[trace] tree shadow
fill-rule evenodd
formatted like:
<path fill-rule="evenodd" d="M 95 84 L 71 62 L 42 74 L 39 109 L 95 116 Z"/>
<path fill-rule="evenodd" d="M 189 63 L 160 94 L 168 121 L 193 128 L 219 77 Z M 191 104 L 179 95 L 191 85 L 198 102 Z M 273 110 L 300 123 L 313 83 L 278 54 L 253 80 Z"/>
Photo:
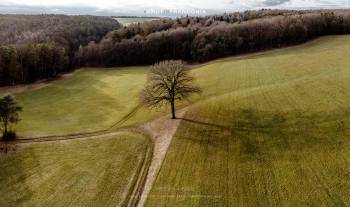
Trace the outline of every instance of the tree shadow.
<path fill-rule="evenodd" d="M 239 147 L 239 154 L 243 160 L 254 160 L 268 165 L 270 159 L 277 159 L 276 154 L 287 154 L 291 152 L 295 155 L 293 159 L 302 159 L 298 153 L 308 150 L 318 151 L 326 148 L 330 150 L 335 149 L 339 149 L 339 145 L 344 141 L 344 137 L 350 134 L 348 128 L 350 110 L 342 109 L 326 113 L 313 113 L 302 111 L 291 111 L 287 112 L 275 111 L 260 111 L 249 108 L 241 108 L 230 112 L 220 113 L 203 118 L 198 118 L 199 116 L 191 116 L 181 119 L 184 121 L 198 126 L 196 127 L 190 127 L 192 136 L 185 139 L 197 143 L 204 143 L 220 150 L 226 149 L 228 145 L 233 144 Z M 212 122 L 206 121 L 211 120 Z"/>
<path fill-rule="evenodd" d="M 185 118 L 178 118 L 182 120 L 182 121 L 189 122 L 195 124 L 207 126 L 214 127 L 221 129 L 226 129 L 227 131 L 230 127 L 223 125 L 222 125 L 211 123 L 201 121 Z"/>
<path fill-rule="evenodd" d="M 259 116 L 256 115 L 253 110 L 249 109 L 243 109 L 237 113 L 236 118 L 239 118 L 232 121 L 234 122 L 224 125 L 226 124 L 220 124 L 207 122 L 199 120 L 187 118 L 178 118 L 186 122 L 201 125 L 218 128 L 219 129 L 228 130 L 247 131 L 260 129 L 260 130 L 264 131 L 264 129 L 274 128 L 279 127 L 287 121 L 285 117 L 281 114 L 271 114 L 267 115 Z"/>
<path fill-rule="evenodd" d="M 17 145 L 13 143 L 9 142 L 0 142 L 0 154 L 5 155 L 9 154 L 7 153 L 15 152 L 17 149 Z"/>

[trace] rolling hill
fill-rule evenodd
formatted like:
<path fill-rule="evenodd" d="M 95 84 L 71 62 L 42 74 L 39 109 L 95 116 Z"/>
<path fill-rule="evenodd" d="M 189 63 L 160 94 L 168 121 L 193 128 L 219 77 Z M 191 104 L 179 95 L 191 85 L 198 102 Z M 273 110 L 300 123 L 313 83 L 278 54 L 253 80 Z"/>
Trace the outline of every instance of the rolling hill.
<path fill-rule="evenodd" d="M 350 67 L 348 42 L 349 36 L 339 36 L 337 37 L 326 37 L 304 45 L 241 58 L 236 58 L 219 61 L 197 68 L 193 72 L 204 89 L 205 93 L 200 101 L 190 107 L 176 134 L 147 201 L 146 206 L 348 206 L 350 202 L 349 197 L 349 138 L 349 88 Z"/>
<path fill-rule="evenodd" d="M 203 90 L 203 95 L 191 97 L 191 103 L 181 103 L 181 107 L 186 106 L 187 111 L 178 128 L 146 202 L 147 206 L 350 206 L 349 193 L 350 121 L 349 117 L 350 35 L 324 37 L 299 46 L 212 61 L 206 64 L 192 66 L 192 73 Z M 11 192 L 11 196 L 1 198 L 0 204 L 15 206 L 21 204 L 45 206 L 55 203 L 66 205 L 80 204 L 84 205 L 121 203 L 123 199 L 121 192 L 131 191 L 127 183 L 136 176 L 138 164 L 147 150 L 148 143 L 143 135 L 135 134 L 131 129 L 162 115 L 164 110 L 150 110 L 138 106 L 138 94 L 145 84 L 148 66 L 127 68 L 79 70 L 70 76 L 50 83 L 42 88 L 15 94 L 25 109 L 17 131 L 22 138 L 98 131 L 111 128 L 112 133 L 116 133 L 123 127 L 125 135 L 103 139 L 98 135 L 92 139 L 64 140 L 41 143 L 18 144 L 16 151 L 1 157 L 0 166 L 13 166 L 0 172 L 1 192 Z M 75 186 L 64 199 L 61 193 L 71 185 Z M 96 180 L 95 175 L 101 175 L 101 179 Z M 20 197 L 19 192 L 28 196 Z M 97 197 L 102 200 L 93 200 Z"/>

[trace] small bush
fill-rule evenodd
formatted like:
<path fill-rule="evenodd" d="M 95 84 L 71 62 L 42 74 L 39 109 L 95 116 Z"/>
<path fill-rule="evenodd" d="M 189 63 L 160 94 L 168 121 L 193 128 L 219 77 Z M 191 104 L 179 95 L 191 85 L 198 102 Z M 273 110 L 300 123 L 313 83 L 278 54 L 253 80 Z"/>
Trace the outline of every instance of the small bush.
<path fill-rule="evenodd" d="M 12 131 L 8 131 L 8 132 L 3 134 L 3 137 L 2 137 L 4 141 L 12 141 L 16 139 L 16 132 Z"/>

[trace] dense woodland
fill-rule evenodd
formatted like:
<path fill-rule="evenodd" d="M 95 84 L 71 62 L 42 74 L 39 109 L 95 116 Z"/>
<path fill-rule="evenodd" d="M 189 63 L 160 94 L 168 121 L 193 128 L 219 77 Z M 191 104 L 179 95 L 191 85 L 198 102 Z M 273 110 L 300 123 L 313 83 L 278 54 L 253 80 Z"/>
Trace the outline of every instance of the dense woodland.
<path fill-rule="evenodd" d="M 218 16 L 198 17 L 187 17 L 176 19 L 168 19 L 156 20 L 139 24 L 134 24 L 109 33 L 100 43 L 91 42 L 85 47 L 79 50 L 77 56 L 81 65 L 98 66 L 105 66 L 109 67 L 114 66 L 152 64 L 159 61 L 169 59 L 180 59 L 192 62 L 201 62 L 210 60 L 215 58 L 273 48 L 301 43 L 319 36 L 333 34 L 341 34 L 350 33 L 350 11 L 344 10 L 330 11 L 326 10 L 318 11 L 292 11 L 270 10 L 263 10 L 259 11 L 251 11 L 240 13 L 226 14 Z"/>
<path fill-rule="evenodd" d="M 0 15 L 0 85 L 11 85 L 19 83 L 30 83 L 40 79 L 52 78 L 58 74 L 73 69 L 76 65 L 74 56 L 79 47 L 86 45 L 91 41 L 98 42 L 109 32 L 121 27 L 118 22 L 111 18 L 102 17 L 86 16 L 45 15 Z"/>
<path fill-rule="evenodd" d="M 88 66 L 97 66 L 106 67 L 150 64 L 169 59 L 180 59 L 190 62 L 202 62 L 216 58 L 268 49 L 301 43 L 323 35 L 350 33 L 350 10 L 297 11 L 287 10 L 262 10 L 258 11 L 250 11 L 203 17 L 186 17 L 174 19 L 162 19 L 121 27 L 117 21 L 111 18 L 87 16 L 41 15 L 0 15 L 0 85 L 11 85 L 19 83 L 30 83 L 40 79 L 44 79 L 54 77 L 61 72 L 65 72 L 77 67 Z"/>

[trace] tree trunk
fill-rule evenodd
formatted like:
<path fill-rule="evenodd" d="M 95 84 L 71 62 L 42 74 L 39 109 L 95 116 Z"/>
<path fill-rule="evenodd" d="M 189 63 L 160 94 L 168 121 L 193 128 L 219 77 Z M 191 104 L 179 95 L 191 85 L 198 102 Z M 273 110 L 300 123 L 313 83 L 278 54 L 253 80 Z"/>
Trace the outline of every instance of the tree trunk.
<path fill-rule="evenodd" d="M 171 105 L 172 119 L 176 119 L 175 110 L 175 100 L 171 100 Z"/>
<path fill-rule="evenodd" d="M 8 122 L 6 121 L 4 121 L 4 129 L 3 136 L 5 137 L 7 135 L 8 127 Z"/>

